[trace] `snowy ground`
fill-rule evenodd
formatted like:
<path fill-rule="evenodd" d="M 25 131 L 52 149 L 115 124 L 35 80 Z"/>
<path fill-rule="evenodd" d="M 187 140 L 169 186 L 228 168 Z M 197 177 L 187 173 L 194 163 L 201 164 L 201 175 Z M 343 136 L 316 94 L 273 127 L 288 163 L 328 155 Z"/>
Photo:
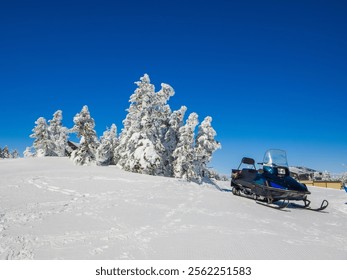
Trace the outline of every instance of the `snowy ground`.
<path fill-rule="evenodd" d="M 331 203 L 324 213 L 291 208 L 281 211 L 258 205 L 254 201 L 231 195 L 229 182 L 219 182 L 218 186 L 208 185 L 199 185 L 171 178 L 155 177 L 125 172 L 113 166 L 105 167 L 76 167 L 68 158 L 26 158 L 28 159 L 0 160 L 0 259 L 256 259 L 347 259 L 347 194 L 343 191 L 310 187 L 312 205 L 318 205 L 324 197 Z"/>

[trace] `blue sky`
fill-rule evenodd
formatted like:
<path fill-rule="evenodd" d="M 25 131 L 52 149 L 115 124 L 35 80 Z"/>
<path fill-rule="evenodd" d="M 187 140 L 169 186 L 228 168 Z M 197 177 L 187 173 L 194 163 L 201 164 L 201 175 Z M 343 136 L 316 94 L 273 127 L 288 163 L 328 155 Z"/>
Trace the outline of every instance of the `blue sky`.
<path fill-rule="evenodd" d="M 1 98 L 0 123 L 0 146 L 8 145 L 11 149 L 18 148 L 21 152 L 34 141 L 29 136 L 37 118 L 42 116 L 49 120 L 57 109 L 63 110 L 64 125 L 71 128 L 73 116 L 80 111 L 83 105 L 88 105 L 92 116 L 95 120 L 97 133 L 101 135 L 105 128 L 114 122 L 120 130 L 129 104 L 129 97 L 135 89 L 134 82 L 147 72 L 158 91 L 162 82 L 170 84 L 176 93 L 169 102 L 173 111 L 183 105 L 188 106 L 188 113 L 197 112 L 201 122 L 206 115 L 213 116 L 213 125 L 223 146 L 215 155 L 211 165 L 221 172 L 227 173 L 238 164 L 242 156 L 252 156 L 259 162 L 267 148 L 279 148 L 287 150 L 290 164 L 337 172 L 347 171 L 343 164 L 347 164 L 347 131 L 346 127 L 347 99 L 347 5 L 345 1 L 227 1 L 222 0 L 206 1 L 202 0 L 148 1 L 18 1 L 0 1 L 0 94 Z"/>

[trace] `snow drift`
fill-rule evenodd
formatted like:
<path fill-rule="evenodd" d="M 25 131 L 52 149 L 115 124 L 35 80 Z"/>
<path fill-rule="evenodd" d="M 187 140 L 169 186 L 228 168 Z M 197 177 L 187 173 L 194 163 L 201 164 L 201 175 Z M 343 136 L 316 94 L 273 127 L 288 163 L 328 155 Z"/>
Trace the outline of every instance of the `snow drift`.
<path fill-rule="evenodd" d="M 262 259 L 347 259 L 347 197 L 344 191 L 310 187 L 312 204 L 328 198 L 330 206 L 322 213 L 288 207 L 284 212 L 258 205 L 254 201 L 231 195 L 229 182 L 218 182 L 211 184 L 198 184 L 178 179 L 145 175 L 123 171 L 114 166 L 101 167 L 97 166 L 76 166 L 67 158 L 45 158 L 0 160 L 0 259 L 7 259 Z"/>

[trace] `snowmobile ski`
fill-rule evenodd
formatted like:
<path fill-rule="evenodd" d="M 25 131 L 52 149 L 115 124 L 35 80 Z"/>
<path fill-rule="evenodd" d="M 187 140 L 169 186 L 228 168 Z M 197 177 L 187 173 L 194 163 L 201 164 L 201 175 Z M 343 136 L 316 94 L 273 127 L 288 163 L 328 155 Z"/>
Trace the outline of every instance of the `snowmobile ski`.
<path fill-rule="evenodd" d="M 291 202 L 287 200 L 283 200 L 282 202 L 278 204 L 272 203 L 268 203 L 260 201 L 256 201 L 257 204 L 268 207 L 273 209 L 285 211 L 289 211 L 290 210 L 286 209 L 290 203 Z"/>
<path fill-rule="evenodd" d="M 328 207 L 329 203 L 327 200 L 323 200 L 320 206 L 320 207 L 315 208 L 309 207 L 310 203 L 303 205 L 295 204 L 297 203 L 292 203 L 292 204 L 295 208 L 299 208 L 313 211 L 318 211 L 316 212 L 322 211 Z"/>

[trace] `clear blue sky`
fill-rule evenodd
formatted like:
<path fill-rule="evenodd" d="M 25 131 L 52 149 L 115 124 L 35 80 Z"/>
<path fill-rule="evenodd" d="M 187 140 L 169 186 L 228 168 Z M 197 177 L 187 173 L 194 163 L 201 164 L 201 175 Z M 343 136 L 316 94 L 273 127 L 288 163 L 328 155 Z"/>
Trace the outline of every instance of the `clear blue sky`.
<path fill-rule="evenodd" d="M 260 162 L 266 148 L 279 148 L 287 150 L 290 164 L 337 172 L 346 171 L 347 157 L 347 131 L 346 127 L 347 101 L 347 3 L 343 1 L 262 1 L 232 0 L 116 1 L 8 1 L 0 0 L 0 147 L 6 145 L 21 152 L 34 141 L 29 136 L 37 118 L 42 116 L 49 120 L 57 109 L 63 110 L 64 126 L 71 127 L 73 116 L 80 111 L 83 105 L 88 105 L 96 124 L 97 134 L 101 135 L 104 129 L 114 123 L 121 129 L 130 96 L 135 89 L 134 82 L 147 72 L 159 91 L 161 82 L 169 83 L 177 93 L 169 101 L 173 111 L 183 105 L 188 106 L 188 113 L 197 112 L 201 122 L 206 115 L 213 116 L 213 125 L 224 148 L 215 153 L 211 166 L 224 173 L 237 166 L 242 156 L 253 156 Z"/>

